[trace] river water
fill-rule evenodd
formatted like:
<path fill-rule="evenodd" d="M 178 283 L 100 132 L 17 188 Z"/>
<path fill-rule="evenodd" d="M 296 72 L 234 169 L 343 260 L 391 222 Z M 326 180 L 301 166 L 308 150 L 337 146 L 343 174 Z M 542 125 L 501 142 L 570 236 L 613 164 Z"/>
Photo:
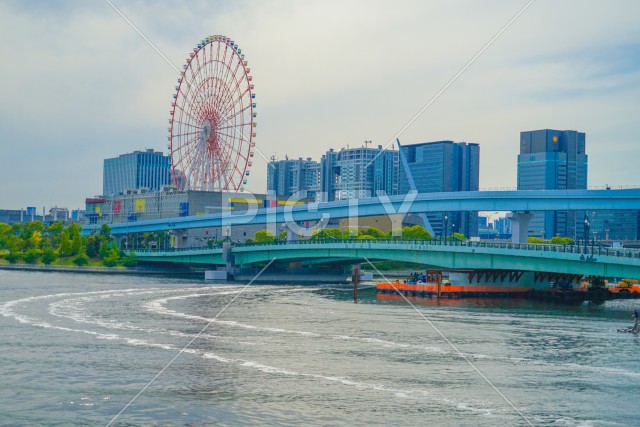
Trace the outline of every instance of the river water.
<path fill-rule="evenodd" d="M 458 425 L 481 426 L 512 425 L 640 425 L 640 338 L 615 331 L 631 324 L 630 313 L 640 302 L 631 300 L 564 306 L 513 300 L 468 300 L 419 303 L 415 309 L 403 302 L 377 300 L 372 289 L 360 291 L 360 304 L 353 304 L 351 291 L 333 286 L 267 286 L 215 285 L 203 281 L 169 278 L 5 271 L 0 270 L 0 425 L 107 425 L 154 377 L 158 377 L 111 425 Z M 193 343 L 170 364 L 171 360 L 193 339 Z"/>

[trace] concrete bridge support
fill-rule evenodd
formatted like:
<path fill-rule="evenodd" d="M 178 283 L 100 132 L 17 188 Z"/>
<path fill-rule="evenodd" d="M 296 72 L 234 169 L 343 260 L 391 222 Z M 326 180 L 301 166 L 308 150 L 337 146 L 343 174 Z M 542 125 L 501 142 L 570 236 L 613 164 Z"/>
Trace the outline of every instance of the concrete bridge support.
<path fill-rule="evenodd" d="M 227 275 L 233 277 L 234 272 L 235 260 L 234 254 L 232 252 L 232 248 L 231 241 L 225 241 L 223 244 L 222 258 L 225 263 L 225 268 Z"/>
<path fill-rule="evenodd" d="M 173 245 L 174 248 L 181 248 L 185 246 L 186 244 L 187 234 L 187 230 L 179 229 L 175 230 L 170 230 L 169 233 L 172 237 Z"/>
<path fill-rule="evenodd" d="M 505 216 L 511 220 L 512 236 L 512 243 L 528 243 L 528 226 L 530 221 L 533 217 L 533 214 L 526 212 L 510 212 Z"/>

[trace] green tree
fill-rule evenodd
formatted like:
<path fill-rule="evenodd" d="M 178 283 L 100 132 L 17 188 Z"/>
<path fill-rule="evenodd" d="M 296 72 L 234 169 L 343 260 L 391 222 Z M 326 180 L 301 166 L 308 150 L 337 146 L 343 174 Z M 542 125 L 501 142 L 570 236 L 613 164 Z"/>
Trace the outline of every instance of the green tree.
<path fill-rule="evenodd" d="M 111 227 L 107 224 L 102 224 L 102 225 L 99 232 L 100 237 L 101 237 L 104 239 L 110 240 L 111 238 Z"/>
<path fill-rule="evenodd" d="M 42 222 L 40 221 L 32 221 L 27 224 L 27 233 L 30 237 L 34 232 L 37 232 L 42 233 L 44 230 L 44 226 Z"/>
<path fill-rule="evenodd" d="M 7 236 L 11 233 L 12 227 L 9 225 L 5 223 L 0 223 L 0 237 Z"/>
<path fill-rule="evenodd" d="M 255 242 L 270 242 L 274 241 L 274 235 L 268 230 L 261 230 L 257 232 L 256 231 L 254 238 Z"/>
<path fill-rule="evenodd" d="M 31 248 L 25 252 L 23 257 L 24 261 L 30 264 L 34 264 L 37 263 L 43 253 L 40 250 L 35 248 Z"/>
<path fill-rule="evenodd" d="M 337 239 L 341 238 L 341 234 L 339 229 L 331 228 L 325 228 L 321 229 L 317 229 L 312 232 L 311 239 L 315 240 Z"/>
<path fill-rule="evenodd" d="M 115 259 L 111 257 L 108 257 L 102 260 L 102 264 L 107 267 L 115 267 L 117 264 L 117 259 Z"/>
<path fill-rule="evenodd" d="M 42 257 L 42 261 L 45 265 L 49 265 L 55 261 L 57 257 L 55 252 L 51 247 L 47 247 L 43 250 Z"/>
<path fill-rule="evenodd" d="M 70 239 L 73 240 L 73 238 L 81 233 L 81 226 L 77 223 L 73 223 L 68 226 L 67 226 L 66 230 L 68 231 Z"/>
<path fill-rule="evenodd" d="M 117 265 L 120 258 L 120 251 L 115 242 L 112 242 L 111 248 L 107 251 L 107 256 L 102 259 L 103 266 L 104 265 L 108 267 L 113 267 Z"/>
<path fill-rule="evenodd" d="M 80 233 L 75 233 L 72 239 L 71 244 L 71 253 L 72 255 L 76 255 L 80 254 L 84 252 L 83 247 L 83 242 Z"/>
<path fill-rule="evenodd" d="M 402 240 L 427 240 L 433 238 L 430 232 L 420 225 L 415 225 L 411 227 L 402 227 Z"/>
<path fill-rule="evenodd" d="M 74 258 L 73 263 L 78 266 L 83 266 L 88 264 L 89 262 L 89 258 L 84 254 L 80 254 Z"/>
<path fill-rule="evenodd" d="M 30 236 L 25 241 L 25 248 L 30 249 L 36 249 L 40 247 L 42 242 L 41 232 L 36 230 L 34 230 L 27 234 Z"/>
<path fill-rule="evenodd" d="M 567 237 L 554 236 L 550 241 L 551 244 L 562 245 L 568 245 L 576 243 L 575 242 L 573 238 Z"/>
<path fill-rule="evenodd" d="M 365 230 L 364 234 L 372 237 L 376 239 L 383 239 L 387 237 L 386 233 L 385 233 L 378 229 L 374 227 L 370 227 Z"/>
<path fill-rule="evenodd" d="M 18 236 L 11 233 L 6 238 L 5 244 L 6 242 L 5 248 L 11 252 L 19 252 L 23 250 L 24 245 L 24 241 Z"/>
<path fill-rule="evenodd" d="M 62 222 L 57 221 L 46 227 L 43 233 L 44 239 L 42 245 L 43 249 L 47 246 L 54 248 L 58 247 L 60 243 L 60 238 L 61 234 L 64 229 Z"/>
<path fill-rule="evenodd" d="M 60 243 L 58 249 L 58 251 L 60 255 L 60 257 L 69 256 L 71 255 L 71 241 L 69 236 L 69 232 L 66 228 L 62 233 L 60 239 Z"/>
<path fill-rule="evenodd" d="M 11 263 L 15 263 L 22 258 L 23 254 L 22 252 L 18 251 L 12 251 L 4 257 L 6 258 L 5 259 Z"/>
<path fill-rule="evenodd" d="M 64 226 L 62 222 L 58 221 L 57 221 L 48 226 L 46 230 L 50 235 L 59 237 L 64 229 Z"/>
<path fill-rule="evenodd" d="M 129 252 L 129 254 L 125 256 L 123 260 L 122 261 L 123 266 L 128 267 L 134 267 L 137 265 L 137 261 L 135 253 L 131 252 Z"/>
<path fill-rule="evenodd" d="M 105 239 L 100 239 L 99 250 L 98 255 L 100 259 L 104 259 L 108 257 L 111 247 L 111 242 Z"/>
<path fill-rule="evenodd" d="M 359 240 L 372 240 L 376 239 L 372 236 L 367 234 L 363 234 L 359 236 L 356 238 Z"/>
<path fill-rule="evenodd" d="M 533 236 L 529 236 L 528 239 L 528 243 L 533 244 L 542 244 L 546 243 L 545 240 Z"/>
<path fill-rule="evenodd" d="M 461 233 L 457 232 L 456 232 L 451 235 L 452 239 L 460 241 L 466 241 L 467 239 L 465 235 Z"/>
<path fill-rule="evenodd" d="M 100 236 L 92 235 L 86 238 L 86 246 L 85 251 L 88 257 L 93 258 L 99 257 L 98 256 L 100 248 L 101 240 Z"/>
<path fill-rule="evenodd" d="M 26 232 L 26 225 L 22 223 L 14 223 L 12 226 L 12 234 L 19 236 L 24 235 Z"/>

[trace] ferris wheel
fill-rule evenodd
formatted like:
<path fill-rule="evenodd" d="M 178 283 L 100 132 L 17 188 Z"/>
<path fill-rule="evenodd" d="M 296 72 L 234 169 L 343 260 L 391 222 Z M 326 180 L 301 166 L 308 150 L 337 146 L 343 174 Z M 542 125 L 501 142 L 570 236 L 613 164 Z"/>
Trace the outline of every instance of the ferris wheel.
<path fill-rule="evenodd" d="M 208 191 L 244 191 L 254 154 L 256 131 L 255 94 L 249 67 L 244 55 L 236 43 L 226 36 L 215 35 L 203 39 L 189 55 L 175 89 L 169 121 L 169 148 L 172 160 L 172 178 L 178 188 Z"/>

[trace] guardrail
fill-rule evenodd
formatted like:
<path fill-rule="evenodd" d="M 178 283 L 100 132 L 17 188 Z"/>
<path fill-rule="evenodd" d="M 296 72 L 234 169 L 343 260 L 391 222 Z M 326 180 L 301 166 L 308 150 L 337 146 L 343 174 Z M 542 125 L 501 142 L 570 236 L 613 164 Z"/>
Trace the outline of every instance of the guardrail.
<path fill-rule="evenodd" d="M 578 244 L 565 245 L 545 244 L 523 244 L 467 241 L 434 239 L 426 240 L 375 239 L 310 239 L 308 240 L 263 242 L 233 243 L 230 246 L 239 248 L 246 247 L 279 246 L 292 246 L 332 244 L 355 244 L 363 246 L 380 245 L 394 245 L 399 246 L 420 245 L 450 247 L 487 248 L 542 252 L 570 253 L 588 257 L 603 256 L 622 258 L 640 259 L 640 249 L 618 249 L 602 247 L 586 246 Z M 159 250 L 153 249 L 133 250 L 136 254 L 155 253 L 172 253 L 214 250 L 221 250 L 223 245 L 216 245 L 212 247 L 198 247 L 174 248 Z"/>

